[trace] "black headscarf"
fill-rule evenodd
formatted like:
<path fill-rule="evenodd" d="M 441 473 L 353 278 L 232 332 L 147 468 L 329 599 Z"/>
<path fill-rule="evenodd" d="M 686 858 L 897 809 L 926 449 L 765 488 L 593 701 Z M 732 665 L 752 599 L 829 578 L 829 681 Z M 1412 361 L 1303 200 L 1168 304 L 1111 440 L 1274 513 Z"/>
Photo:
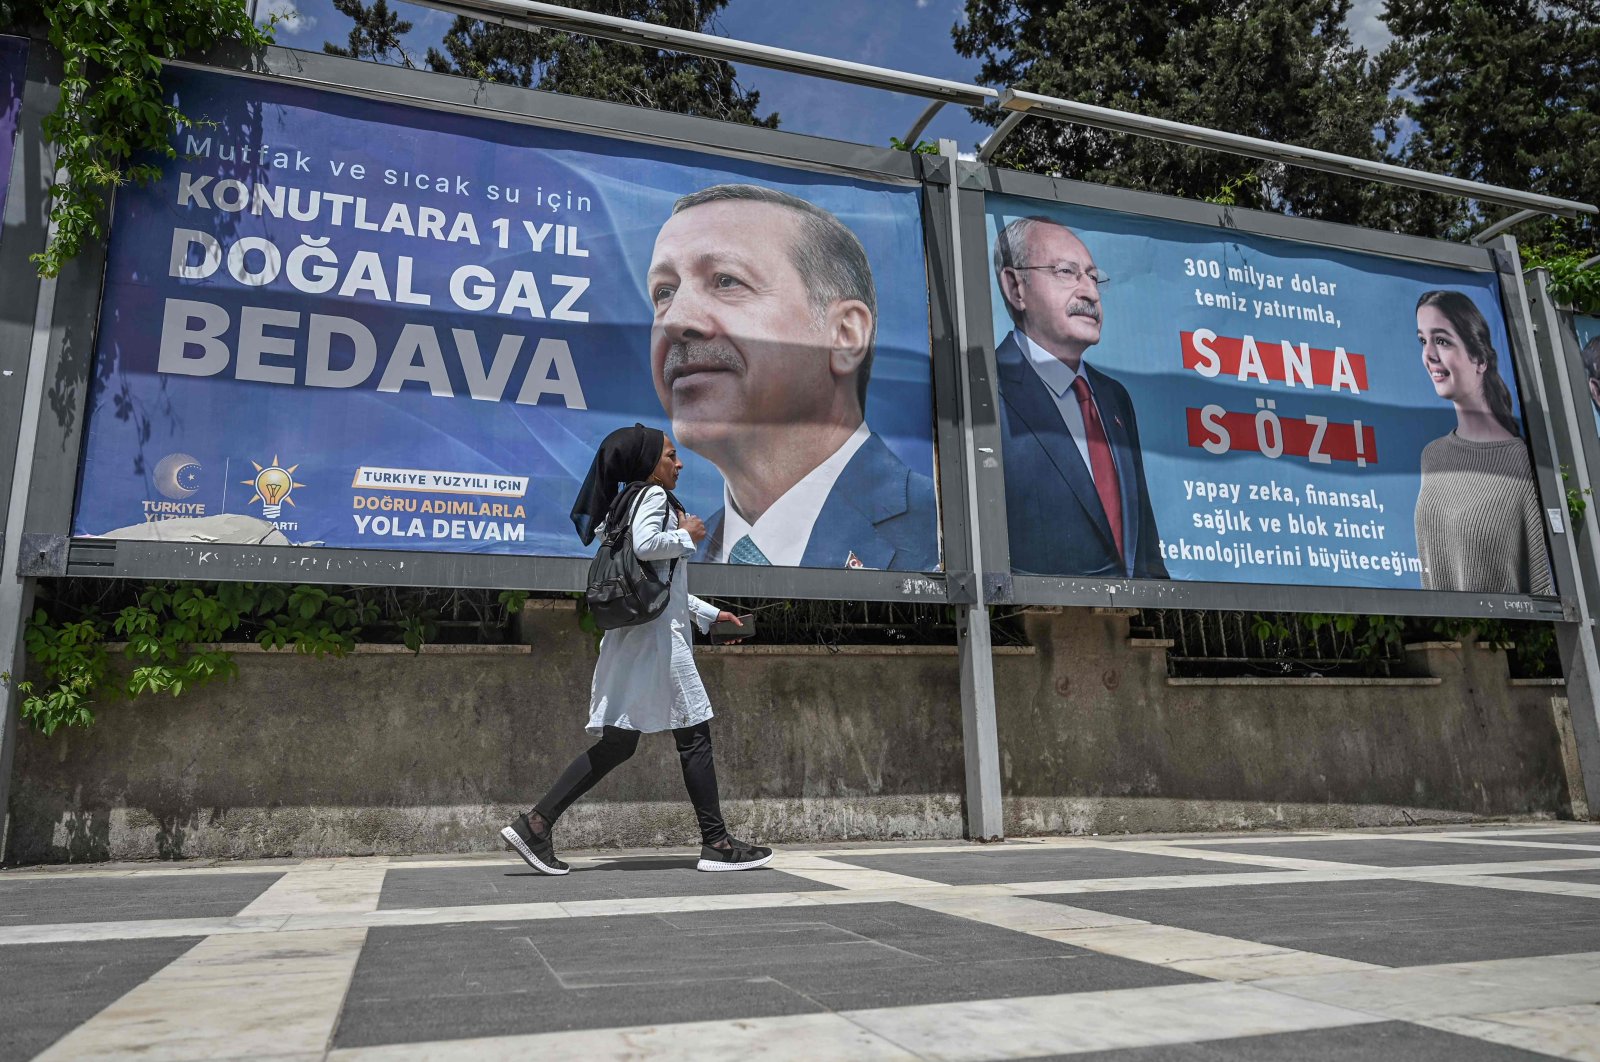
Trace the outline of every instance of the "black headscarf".
<path fill-rule="evenodd" d="M 600 444 L 571 512 L 571 518 L 584 545 L 592 544 L 599 525 L 603 522 L 609 527 L 617 527 L 625 518 L 635 498 L 649 485 L 645 482 L 654 471 L 662 455 L 666 438 L 663 431 L 637 424 L 613 431 Z M 669 504 L 674 508 L 682 508 L 669 490 Z"/>

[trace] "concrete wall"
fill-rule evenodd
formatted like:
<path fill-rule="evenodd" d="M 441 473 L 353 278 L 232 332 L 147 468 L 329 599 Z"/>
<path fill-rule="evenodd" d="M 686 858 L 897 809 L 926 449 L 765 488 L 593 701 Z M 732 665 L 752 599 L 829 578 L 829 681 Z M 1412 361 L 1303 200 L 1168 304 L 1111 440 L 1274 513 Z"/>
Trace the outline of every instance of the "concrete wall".
<path fill-rule="evenodd" d="M 595 647 L 564 608 L 532 607 L 523 615 L 524 645 L 405 653 L 374 646 L 341 660 L 241 651 L 238 678 L 179 697 L 108 703 L 90 730 L 25 736 L 18 747 L 7 860 L 13 862 L 114 859 L 471 851 L 498 847 L 497 828 L 532 801 L 587 740 L 582 732 Z M 1129 642 L 1126 618 L 1078 609 L 1030 615 L 1032 649 L 1000 651 L 995 660 L 1009 832 L 1016 834 L 1399 823 L 1558 814 L 1567 802 L 1561 730 L 1551 702 L 1560 687 L 1509 684 L 1503 654 L 1467 645 L 1418 648 L 1414 679 L 1373 683 L 1187 683 L 1166 679 L 1163 647 Z M 770 841 L 961 836 L 963 767 L 956 658 L 949 649 L 855 651 L 753 646 L 701 651 L 701 669 L 718 711 L 714 732 L 725 811 L 736 832 Z M 658 735 L 563 819 L 558 837 L 564 846 L 688 844 L 697 836 L 669 737 Z"/>

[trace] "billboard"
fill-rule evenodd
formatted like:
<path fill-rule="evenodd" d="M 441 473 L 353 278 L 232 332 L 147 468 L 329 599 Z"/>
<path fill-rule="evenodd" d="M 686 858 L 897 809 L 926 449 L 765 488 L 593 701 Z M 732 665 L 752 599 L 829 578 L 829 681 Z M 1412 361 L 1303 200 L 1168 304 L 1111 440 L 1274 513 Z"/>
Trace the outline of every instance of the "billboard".
<path fill-rule="evenodd" d="M 209 72 L 169 71 L 169 98 L 201 123 L 180 130 L 154 184 L 120 190 L 115 204 L 74 535 L 540 556 L 586 556 L 568 514 L 597 444 L 610 430 L 639 421 L 671 432 L 686 465 L 677 495 L 711 530 L 698 559 L 820 568 L 938 570 L 928 299 L 919 189 L 408 106 Z"/>
<path fill-rule="evenodd" d="M 1519 411 L 1517 387 L 1496 274 L 1407 261 L 1140 215 L 993 195 L 987 201 L 987 228 L 1012 569 L 1025 574 L 1552 595 L 1544 520 Z"/>
<path fill-rule="evenodd" d="M 0 217 L 3 217 L 11 171 L 15 139 L 21 114 L 28 43 L 24 38 L 0 35 Z"/>

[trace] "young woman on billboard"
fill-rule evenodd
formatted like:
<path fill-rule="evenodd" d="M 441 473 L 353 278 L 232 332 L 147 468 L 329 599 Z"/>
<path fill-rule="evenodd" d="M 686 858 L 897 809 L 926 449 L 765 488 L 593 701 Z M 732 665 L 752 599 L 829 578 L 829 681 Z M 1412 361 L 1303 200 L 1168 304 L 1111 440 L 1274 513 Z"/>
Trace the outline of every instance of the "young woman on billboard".
<path fill-rule="evenodd" d="M 592 685 L 588 732 L 600 740 L 574 760 L 539 802 L 501 831 L 505 841 L 537 872 L 564 876 L 570 868 L 555 856 L 551 830 L 562 813 L 606 775 L 634 754 L 641 734 L 671 730 L 679 753 L 683 776 L 703 838 L 698 870 L 753 870 L 771 861 L 771 850 L 729 837 L 721 815 L 710 733 L 712 708 L 694 662 L 687 629 L 691 621 L 705 630 L 714 622 L 739 624 L 739 619 L 687 593 L 687 564 L 668 564 L 692 556 L 707 533 L 704 522 L 683 510 L 672 493 L 682 469 L 674 442 L 660 430 L 637 425 L 611 432 L 598 449 L 571 514 L 581 540 L 588 546 L 605 527 L 630 519 L 634 553 L 671 586 L 667 609 L 651 620 L 605 631 Z"/>
<path fill-rule="evenodd" d="M 1421 484 L 1414 516 L 1425 589 L 1518 594 L 1553 594 L 1543 522 L 1530 456 L 1513 409 L 1510 389 L 1498 371 L 1498 357 L 1485 316 L 1468 295 L 1452 289 L 1423 293 L 1416 307 L 1416 321 L 1423 365 L 1438 396 L 1453 402 L 1457 423 L 1454 431 L 1426 445 L 1421 456 Z"/>

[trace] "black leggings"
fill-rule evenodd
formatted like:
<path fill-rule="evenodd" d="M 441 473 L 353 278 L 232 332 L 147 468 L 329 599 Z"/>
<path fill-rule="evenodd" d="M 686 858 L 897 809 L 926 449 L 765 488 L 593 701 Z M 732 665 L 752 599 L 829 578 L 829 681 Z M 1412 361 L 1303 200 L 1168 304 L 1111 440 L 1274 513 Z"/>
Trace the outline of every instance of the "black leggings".
<path fill-rule="evenodd" d="M 552 825 L 578 799 L 613 769 L 631 757 L 637 748 L 641 732 L 607 725 L 598 742 L 575 758 L 533 810 Z M 715 845 L 728 835 L 720 811 L 709 720 L 692 726 L 673 730 L 686 788 L 695 811 L 704 844 Z"/>

